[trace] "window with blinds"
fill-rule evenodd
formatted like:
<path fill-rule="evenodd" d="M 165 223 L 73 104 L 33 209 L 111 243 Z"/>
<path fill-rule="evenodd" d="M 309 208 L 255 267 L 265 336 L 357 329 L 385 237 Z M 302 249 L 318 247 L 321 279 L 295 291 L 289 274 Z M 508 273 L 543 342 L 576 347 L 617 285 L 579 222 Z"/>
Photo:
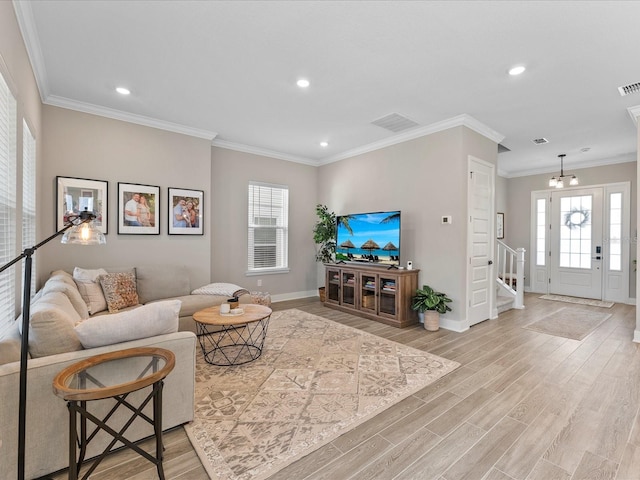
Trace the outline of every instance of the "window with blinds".
<path fill-rule="evenodd" d="M 36 245 L 36 142 L 34 137 L 26 122 L 23 119 L 23 166 L 22 170 L 23 176 L 22 222 L 22 250 Z M 33 254 L 33 261 L 31 287 L 31 299 L 35 295 L 36 289 L 36 254 Z M 22 270 L 23 279 L 25 266 L 23 261 Z"/>
<path fill-rule="evenodd" d="M 248 190 L 248 268 L 249 272 L 265 272 L 271 270 L 280 270 L 288 268 L 288 187 L 284 186 L 250 182 Z"/>
<path fill-rule="evenodd" d="M 0 73 L 0 267 L 13 259 L 16 253 L 16 162 L 16 101 L 2 75 Z M 16 268 L 9 268 L 0 274 L 0 336 L 15 320 L 16 307 L 15 300 L 15 282 Z"/>

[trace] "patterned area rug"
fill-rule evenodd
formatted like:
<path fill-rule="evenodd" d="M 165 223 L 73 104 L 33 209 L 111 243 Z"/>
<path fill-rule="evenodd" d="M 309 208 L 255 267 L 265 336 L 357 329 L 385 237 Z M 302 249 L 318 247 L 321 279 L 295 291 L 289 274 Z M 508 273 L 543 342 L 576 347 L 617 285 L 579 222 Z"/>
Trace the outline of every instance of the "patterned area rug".
<path fill-rule="evenodd" d="M 593 311 L 569 307 L 564 307 L 559 310 L 546 316 L 539 320 L 524 327 L 530 330 L 571 339 L 581 340 L 586 337 L 601 324 L 612 315 L 598 311 Z"/>
<path fill-rule="evenodd" d="M 273 312 L 262 356 L 254 362 L 239 366 L 219 367 L 205 363 L 200 350 L 196 354 L 196 408 L 194 421 L 185 428 L 210 477 L 217 480 L 257 480 L 265 478 L 322 446 L 457 368 L 458 363 L 363 332 L 296 309 Z"/>
<path fill-rule="evenodd" d="M 549 295 L 544 295 L 538 298 L 547 300 L 558 301 L 567 303 L 571 303 L 590 306 L 602 307 L 606 308 L 610 308 L 615 304 L 612 302 L 602 301 L 598 300 L 582 298 L 567 296 L 548 294 Z"/>

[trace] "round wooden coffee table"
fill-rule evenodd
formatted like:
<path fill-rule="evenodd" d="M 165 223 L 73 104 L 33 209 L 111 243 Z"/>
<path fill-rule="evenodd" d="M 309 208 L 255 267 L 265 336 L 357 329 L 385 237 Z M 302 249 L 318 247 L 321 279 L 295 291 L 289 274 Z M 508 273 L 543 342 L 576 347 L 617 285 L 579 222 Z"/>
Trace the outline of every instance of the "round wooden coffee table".
<path fill-rule="evenodd" d="M 226 314 L 221 314 L 219 306 L 211 307 L 194 313 L 193 317 L 196 322 L 198 337 L 205 361 L 210 364 L 224 366 L 239 365 L 253 361 L 260 357 L 264 343 L 272 310 L 266 306 L 250 304 L 242 304 L 242 315 Z"/>
<path fill-rule="evenodd" d="M 62 370 L 53 380 L 53 390 L 56 395 L 66 400 L 70 416 L 69 457 L 69 479 L 77 480 L 81 464 L 85 457 L 87 446 L 99 431 L 105 431 L 114 438 L 96 459 L 83 478 L 87 478 L 107 454 L 111 452 L 121 442 L 156 465 L 159 478 L 165 479 L 162 464 L 163 454 L 162 431 L 162 398 L 163 380 L 175 367 L 175 355 L 169 350 L 159 348 L 139 347 L 97 355 L 75 363 Z M 126 430 L 136 418 L 142 418 L 153 426 L 156 439 L 155 458 L 124 436 Z M 115 398 L 116 404 L 102 420 L 87 410 L 87 401 L 99 400 L 108 398 Z M 118 431 L 108 425 L 108 420 L 121 405 L 131 410 L 129 421 Z M 130 393 L 144 388 L 152 385 L 151 391 L 138 407 L 131 404 L 127 398 Z M 152 400 L 153 410 L 153 419 L 149 418 L 141 409 Z M 87 432 L 87 419 L 96 426 L 91 433 Z M 81 451 L 76 459 L 76 444 Z M 80 419 L 80 436 L 78 432 L 78 415 Z"/>

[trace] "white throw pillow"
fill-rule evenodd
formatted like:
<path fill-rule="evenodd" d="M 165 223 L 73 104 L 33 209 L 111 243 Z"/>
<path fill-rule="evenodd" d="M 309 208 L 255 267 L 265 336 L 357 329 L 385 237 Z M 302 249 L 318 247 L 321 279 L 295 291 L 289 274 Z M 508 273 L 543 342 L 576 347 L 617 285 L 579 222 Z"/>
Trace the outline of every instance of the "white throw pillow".
<path fill-rule="evenodd" d="M 249 291 L 237 285 L 229 283 L 211 283 L 211 284 L 204 286 L 190 292 L 195 295 L 214 295 L 232 297 L 236 297 L 241 295 L 250 293 Z"/>
<path fill-rule="evenodd" d="M 114 314 L 102 315 L 84 320 L 77 323 L 74 329 L 78 338 L 85 349 L 120 343 L 133 340 L 171 333 L 178 331 L 178 318 L 181 305 L 181 300 L 167 300 L 146 305 L 133 309 Z"/>
<path fill-rule="evenodd" d="M 83 269 L 75 266 L 73 273 L 73 278 L 83 299 L 87 305 L 89 313 L 92 315 L 107 309 L 107 303 L 102 288 L 98 279 L 99 275 L 106 275 L 107 271 L 103 269 Z"/>

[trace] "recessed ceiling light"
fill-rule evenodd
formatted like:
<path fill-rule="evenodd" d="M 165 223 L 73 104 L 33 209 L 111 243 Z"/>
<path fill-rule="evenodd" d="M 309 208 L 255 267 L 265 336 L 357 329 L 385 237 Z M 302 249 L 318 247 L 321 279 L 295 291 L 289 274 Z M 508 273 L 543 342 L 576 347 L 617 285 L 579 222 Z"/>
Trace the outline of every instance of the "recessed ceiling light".
<path fill-rule="evenodd" d="M 519 75 L 523 73 L 526 69 L 524 66 L 515 66 L 510 69 L 508 73 L 513 76 Z"/>
<path fill-rule="evenodd" d="M 305 88 L 309 87 L 310 83 L 307 79 L 300 79 L 297 81 L 297 85 L 301 88 Z"/>
<path fill-rule="evenodd" d="M 328 142 L 324 141 L 323 140 L 320 144 L 321 147 L 327 147 L 329 145 Z"/>
<path fill-rule="evenodd" d="M 117 87 L 116 90 L 119 93 L 123 95 L 128 95 L 130 94 L 130 90 L 126 88 L 122 87 Z"/>

